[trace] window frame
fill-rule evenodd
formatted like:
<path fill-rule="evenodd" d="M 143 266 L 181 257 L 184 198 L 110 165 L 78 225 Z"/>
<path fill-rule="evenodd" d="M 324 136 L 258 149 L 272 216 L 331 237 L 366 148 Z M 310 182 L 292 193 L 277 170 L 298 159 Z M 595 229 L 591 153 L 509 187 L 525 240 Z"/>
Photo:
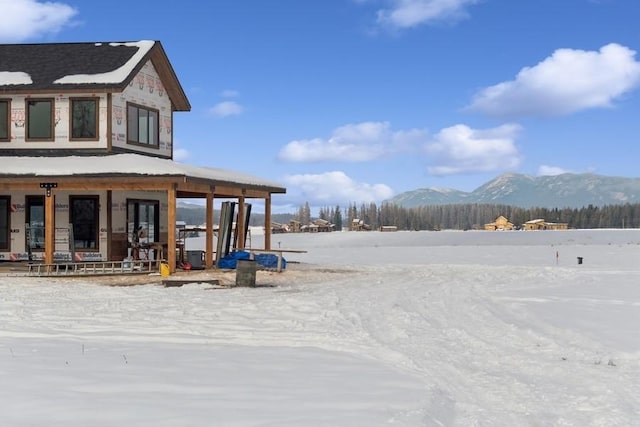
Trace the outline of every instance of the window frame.
<path fill-rule="evenodd" d="M 126 108 L 127 126 L 126 125 L 127 134 L 126 139 L 128 144 L 159 149 L 160 145 L 160 110 L 138 104 L 127 102 Z M 147 115 L 147 126 L 146 135 L 149 142 L 141 141 L 140 122 L 140 111 L 144 111 Z M 131 130 L 132 123 L 130 123 L 130 109 L 136 109 L 136 116 L 137 120 L 136 125 L 137 134 L 135 140 L 133 138 Z M 150 141 L 150 131 L 151 129 L 148 118 L 150 113 L 155 114 L 155 124 L 153 127 L 153 134 L 155 141 Z"/>
<path fill-rule="evenodd" d="M 72 247 L 74 251 L 91 252 L 99 252 L 100 248 L 100 241 L 99 237 L 100 229 L 100 197 L 97 195 L 69 195 L 69 220 L 72 226 L 73 232 L 73 238 Z M 79 224 L 74 211 L 75 205 L 74 207 L 75 202 L 80 200 L 85 201 L 89 200 L 94 202 L 93 224 L 94 232 L 92 237 L 94 245 L 77 246 L 77 241 L 91 242 L 91 239 L 78 239 L 76 231 L 77 224 Z"/>
<path fill-rule="evenodd" d="M 69 141 L 95 141 L 99 140 L 100 132 L 99 113 L 100 101 L 100 97 L 69 97 Z M 94 116 L 95 132 L 95 136 L 91 137 L 74 137 L 74 121 L 75 115 L 74 102 L 83 102 L 85 101 L 93 101 L 95 106 Z"/>
<path fill-rule="evenodd" d="M 0 201 L 6 201 L 6 212 L 5 209 L 0 210 L 0 216 L 6 215 L 6 225 L 5 229 L 6 237 L 6 242 L 0 241 L 0 250 L 7 250 L 7 251 L 11 249 L 11 196 L 4 195 L 0 195 Z"/>
<path fill-rule="evenodd" d="M 0 99 L 0 104 L 6 104 L 7 112 L 6 110 L 6 115 L 4 118 L 0 114 L 0 121 L 6 120 L 6 124 L 7 134 L 5 138 L 0 135 L 0 142 L 11 142 L 11 99 Z"/>
<path fill-rule="evenodd" d="M 25 141 L 44 142 L 55 141 L 55 98 L 26 98 L 25 101 Z M 31 113 L 29 108 L 30 104 L 36 102 L 47 102 L 50 104 L 50 108 L 49 127 L 50 137 L 30 137 L 30 131 Z"/>
<path fill-rule="evenodd" d="M 25 229 L 25 247 L 28 252 L 43 252 L 45 249 L 45 245 L 44 228 L 46 221 L 45 200 L 45 196 L 39 195 L 25 195 L 25 223 L 30 229 L 32 218 L 32 206 L 41 206 L 42 210 L 42 223 L 39 232 L 34 232 L 29 229 Z M 41 242 L 41 246 L 34 247 L 32 239 L 34 235 L 42 239 L 35 242 Z"/>
<path fill-rule="evenodd" d="M 129 198 L 126 201 L 126 213 L 128 238 L 131 242 L 132 232 L 143 223 L 147 224 L 145 229 L 148 241 L 151 242 L 158 242 L 160 234 L 160 200 Z M 141 217 L 142 206 L 148 213 L 149 207 L 153 207 L 153 218 L 142 218 Z M 147 221 L 141 221 L 141 219 L 147 219 Z M 152 225 L 149 219 L 153 221 Z"/>

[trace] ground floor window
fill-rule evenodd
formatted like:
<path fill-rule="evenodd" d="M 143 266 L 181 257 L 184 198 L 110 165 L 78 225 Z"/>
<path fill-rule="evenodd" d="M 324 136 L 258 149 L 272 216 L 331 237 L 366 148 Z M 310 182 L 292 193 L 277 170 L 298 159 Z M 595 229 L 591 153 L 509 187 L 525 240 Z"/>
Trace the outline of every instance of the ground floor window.
<path fill-rule="evenodd" d="M 150 243 L 159 241 L 159 201 L 151 200 L 137 200 L 129 199 L 127 202 L 127 225 L 129 246 L 131 250 L 131 256 L 136 259 L 140 258 L 140 248 Z"/>
<path fill-rule="evenodd" d="M 44 196 L 26 196 L 25 203 L 25 212 L 27 229 L 25 235 L 26 242 L 25 243 L 28 251 L 44 251 L 44 227 L 45 221 Z"/>
<path fill-rule="evenodd" d="M 10 196 L 0 196 L 0 250 L 10 250 Z"/>
<path fill-rule="evenodd" d="M 88 249 L 97 250 L 99 239 L 99 196 L 70 196 L 70 219 L 73 229 L 73 245 L 74 249 Z"/>

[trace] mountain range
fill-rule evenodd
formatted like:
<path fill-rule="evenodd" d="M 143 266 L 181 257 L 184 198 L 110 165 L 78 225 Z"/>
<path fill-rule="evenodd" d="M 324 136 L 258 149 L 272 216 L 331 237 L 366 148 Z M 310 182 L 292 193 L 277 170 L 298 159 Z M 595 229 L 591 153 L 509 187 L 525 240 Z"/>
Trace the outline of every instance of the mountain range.
<path fill-rule="evenodd" d="M 589 205 L 600 206 L 630 203 L 631 204 L 640 203 L 640 178 L 611 177 L 587 173 L 583 174 L 568 173 L 552 176 L 533 176 L 521 174 L 508 173 L 499 176 L 470 192 L 436 187 L 418 189 L 401 193 L 385 201 L 408 208 L 421 206 L 455 204 L 498 204 L 529 208 L 534 207 L 557 208 L 581 208 Z"/>

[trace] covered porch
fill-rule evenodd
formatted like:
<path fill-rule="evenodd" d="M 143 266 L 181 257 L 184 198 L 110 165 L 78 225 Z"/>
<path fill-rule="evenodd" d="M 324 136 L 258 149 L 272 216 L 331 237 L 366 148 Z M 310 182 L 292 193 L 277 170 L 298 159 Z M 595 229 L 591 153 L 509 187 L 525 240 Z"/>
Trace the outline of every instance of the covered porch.
<path fill-rule="evenodd" d="M 56 228 L 64 224 L 66 217 L 60 221 L 56 220 L 56 196 L 71 198 L 73 193 L 94 194 L 100 206 L 99 225 L 102 255 L 108 260 L 121 259 L 126 246 L 128 230 L 126 224 L 126 214 L 118 212 L 118 200 L 126 200 L 128 194 L 150 194 L 161 208 L 161 231 L 157 240 L 166 249 L 162 256 L 167 262 L 171 272 L 175 272 L 177 255 L 176 216 L 178 199 L 204 199 L 206 208 L 205 232 L 206 236 L 204 268 L 214 268 L 214 201 L 221 199 L 237 201 L 238 218 L 244 218 L 247 200 L 258 199 L 264 200 L 265 233 L 263 250 L 271 250 L 271 207 L 273 194 L 285 194 L 286 188 L 257 177 L 229 170 L 190 166 L 169 160 L 134 154 L 115 154 L 103 156 L 35 157 L 3 157 L 6 166 L 0 174 L 0 194 L 10 198 L 14 194 L 40 194 L 44 196 L 43 211 L 44 247 L 42 257 L 43 264 L 55 264 Z M 245 221 L 236 221 L 237 249 L 244 249 L 246 230 Z M 19 231 L 21 224 L 13 224 L 7 228 Z"/>

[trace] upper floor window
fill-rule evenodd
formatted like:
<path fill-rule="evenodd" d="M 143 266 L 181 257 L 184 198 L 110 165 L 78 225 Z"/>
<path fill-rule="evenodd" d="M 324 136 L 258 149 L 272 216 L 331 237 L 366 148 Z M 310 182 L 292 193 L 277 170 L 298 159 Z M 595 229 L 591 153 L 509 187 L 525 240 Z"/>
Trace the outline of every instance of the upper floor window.
<path fill-rule="evenodd" d="M 128 104 L 127 109 L 127 141 L 130 143 L 141 144 L 159 147 L 159 111 L 132 104 Z"/>
<path fill-rule="evenodd" d="M 54 99 L 28 99 L 26 102 L 26 119 L 27 125 L 26 136 L 26 140 L 50 140 L 50 141 L 54 140 Z"/>
<path fill-rule="evenodd" d="M 70 107 L 71 113 L 70 118 L 71 136 L 70 140 L 98 140 L 98 127 L 99 121 L 98 119 L 99 103 L 97 98 L 70 98 Z"/>
<path fill-rule="evenodd" d="M 10 123 L 11 103 L 6 100 L 0 99 L 0 141 L 11 141 L 11 133 L 9 132 L 11 129 Z"/>
<path fill-rule="evenodd" d="M 10 101 L 6 100 L 0 100 L 0 141 L 10 141 L 11 136 L 10 133 Z"/>

